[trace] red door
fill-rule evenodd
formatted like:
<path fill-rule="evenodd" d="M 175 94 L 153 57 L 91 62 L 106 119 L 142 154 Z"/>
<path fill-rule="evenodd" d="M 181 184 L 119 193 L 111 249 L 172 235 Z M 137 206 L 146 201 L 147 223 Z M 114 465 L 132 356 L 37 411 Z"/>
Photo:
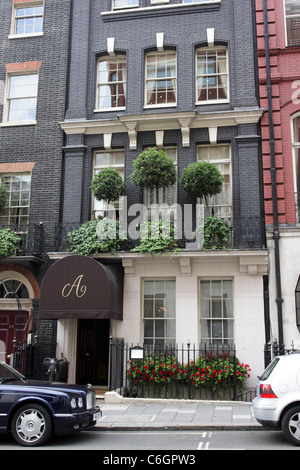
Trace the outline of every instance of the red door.
<path fill-rule="evenodd" d="M 22 344 L 26 339 L 25 327 L 28 316 L 28 312 L 8 311 L 0 311 L 0 346 L 1 360 L 8 362 L 7 358 L 13 351 L 14 344 L 14 340 L 21 341 Z"/>

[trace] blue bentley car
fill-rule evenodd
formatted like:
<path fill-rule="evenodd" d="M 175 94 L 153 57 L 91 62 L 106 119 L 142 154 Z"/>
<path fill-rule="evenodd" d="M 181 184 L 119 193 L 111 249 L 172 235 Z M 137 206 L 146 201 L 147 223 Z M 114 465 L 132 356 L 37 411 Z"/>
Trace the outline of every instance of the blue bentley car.
<path fill-rule="evenodd" d="M 101 412 L 96 403 L 95 392 L 91 386 L 65 384 L 63 383 L 31 381 L 3 362 L 0 362 L 0 433 L 6 433 L 11 432 L 15 440 L 23 446 L 33 446 L 45 444 L 53 434 L 59 435 L 74 433 L 95 425 L 97 420 L 101 417 Z"/>

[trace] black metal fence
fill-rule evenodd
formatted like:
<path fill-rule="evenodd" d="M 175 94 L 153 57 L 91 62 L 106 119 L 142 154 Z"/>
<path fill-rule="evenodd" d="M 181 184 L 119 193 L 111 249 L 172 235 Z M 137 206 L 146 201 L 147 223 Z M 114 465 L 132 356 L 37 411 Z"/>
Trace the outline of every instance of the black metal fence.
<path fill-rule="evenodd" d="M 34 342 L 31 344 L 24 344 L 20 346 L 15 346 L 13 354 L 13 367 L 26 377 L 29 379 L 38 380 L 48 380 L 46 375 L 48 366 L 47 358 L 54 358 L 56 354 L 56 342 L 51 342 L 47 343 L 43 341 L 44 342 Z"/>
<path fill-rule="evenodd" d="M 31 255 L 42 256 L 43 251 L 44 237 L 44 229 L 42 224 L 36 224 L 33 223 L 29 224 L 22 224 L 4 225 L 0 225 L 0 229 L 8 228 L 12 230 L 15 234 L 19 236 L 20 240 L 20 244 L 15 254 L 19 256 Z"/>
<path fill-rule="evenodd" d="M 241 363 L 237 357 L 234 346 L 201 346 L 197 348 L 189 344 L 180 347 L 171 346 L 167 348 L 159 348 L 146 345 L 142 347 L 125 345 L 122 339 L 112 339 L 110 347 L 110 373 L 109 390 L 116 390 L 124 397 L 149 398 L 188 399 L 213 400 L 251 400 L 253 396 L 246 387 L 250 369 L 249 365 Z"/>
<path fill-rule="evenodd" d="M 220 247 L 231 249 L 255 249 L 264 247 L 265 243 L 264 238 L 264 219 L 261 217 L 248 217 L 223 218 L 222 220 L 227 227 L 232 227 L 225 240 L 223 239 Z M 54 251 L 58 252 L 67 251 L 68 247 L 67 236 L 68 232 L 78 229 L 80 225 L 79 223 L 66 223 L 64 224 L 58 224 L 55 226 L 54 243 Z M 178 244 L 181 249 L 185 249 L 187 243 L 191 243 L 195 241 L 194 239 L 187 239 L 183 233 L 178 240 Z M 130 244 L 136 245 L 139 241 L 128 240 L 127 248 L 130 248 Z M 199 248 L 192 248 L 197 250 Z"/>

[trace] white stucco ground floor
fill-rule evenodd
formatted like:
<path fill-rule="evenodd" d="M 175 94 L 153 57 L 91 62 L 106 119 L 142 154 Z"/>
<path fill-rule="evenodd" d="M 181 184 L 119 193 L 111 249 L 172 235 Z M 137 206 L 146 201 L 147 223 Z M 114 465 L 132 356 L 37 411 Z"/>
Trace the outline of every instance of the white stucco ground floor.
<path fill-rule="evenodd" d="M 281 288 L 281 295 L 283 342 L 286 349 L 294 348 L 300 350 L 300 282 L 300 227 L 280 227 L 279 250 L 280 274 L 279 280 Z M 272 230 L 267 230 L 267 241 L 269 252 L 269 285 L 270 319 L 270 338 L 271 342 L 278 341 L 278 313 L 276 300 L 278 296 L 276 275 L 275 254 L 275 247 Z M 298 311 L 298 319 L 297 316 L 297 309 Z"/>
<path fill-rule="evenodd" d="M 144 254 L 120 253 L 113 257 L 109 255 L 94 258 L 101 263 L 120 262 L 124 268 L 123 289 L 123 316 L 121 320 L 111 318 L 105 334 L 115 338 L 122 338 L 124 342 L 133 345 L 155 342 L 171 342 L 179 345 L 207 343 L 212 341 L 218 344 L 229 342 L 235 345 L 237 356 L 241 362 L 249 364 L 251 371 L 247 386 L 254 387 L 258 376 L 264 369 L 265 326 L 264 277 L 268 275 L 269 265 L 269 250 L 219 250 L 221 251 L 180 252 L 171 256 L 161 255 L 153 257 Z M 57 337 L 57 356 L 63 355 L 67 357 L 70 363 L 69 370 L 69 382 L 76 381 L 78 354 L 78 330 L 81 320 L 77 318 L 60 318 L 58 322 Z M 92 330 L 89 335 L 99 336 L 99 342 L 103 342 L 103 334 L 101 330 L 104 320 L 98 319 L 100 329 L 95 322 Z"/>

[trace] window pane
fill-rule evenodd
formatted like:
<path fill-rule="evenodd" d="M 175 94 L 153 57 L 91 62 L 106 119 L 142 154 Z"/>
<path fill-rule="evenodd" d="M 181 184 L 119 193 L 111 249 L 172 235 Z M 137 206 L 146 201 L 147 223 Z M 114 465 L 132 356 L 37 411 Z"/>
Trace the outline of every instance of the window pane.
<path fill-rule="evenodd" d="M 16 8 L 15 15 L 15 34 L 28 34 L 37 33 L 42 31 L 43 17 L 43 6 L 36 6 L 34 7 Z"/>
<path fill-rule="evenodd" d="M 300 46 L 300 0 L 285 0 L 286 23 L 287 39 L 287 46 Z"/>
<path fill-rule="evenodd" d="M 227 64 L 227 53 L 226 49 L 208 49 L 204 50 L 202 49 L 197 51 L 196 79 L 197 89 L 197 101 L 222 100 L 228 100 L 228 87 Z"/>
<path fill-rule="evenodd" d="M 117 9 L 120 8 L 120 9 L 122 8 L 135 7 L 139 6 L 139 0 L 113 0 L 113 8 Z"/>
<path fill-rule="evenodd" d="M 216 343 L 220 344 L 224 343 L 233 342 L 233 300 L 232 296 L 233 288 L 232 280 L 200 280 L 200 314 L 201 340 L 208 340 L 212 343 Z"/>
<path fill-rule="evenodd" d="M 150 105 L 176 103 L 176 54 L 172 53 L 154 54 L 152 53 L 147 55 L 146 64 L 146 104 Z"/>
<path fill-rule="evenodd" d="M 155 281 L 144 281 L 144 337 L 145 343 L 151 343 L 156 344 L 159 342 L 163 345 L 171 342 L 175 342 L 175 328 L 176 324 L 175 317 L 175 281 L 169 280 L 157 280 Z M 152 322 L 152 326 L 150 329 L 148 322 Z M 153 338 L 149 337 L 153 334 Z"/>
<path fill-rule="evenodd" d="M 29 215 L 30 191 L 30 175 L 4 175 L 0 178 L 0 182 L 4 183 L 7 189 L 8 193 L 8 199 L 7 206 L 3 214 L 1 214 L 0 220 L 0 224 L 10 225 L 15 224 L 27 224 Z"/>
<path fill-rule="evenodd" d="M 118 57 L 108 58 L 100 60 L 98 66 L 98 95 L 97 106 L 100 109 L 119 107 L 124 107 L 126 103 L 125 94 L 126 96 L 126 60 L 123 55 Z"/>
<path fill-rule="evenodd" d="M 207 198 L 208 206 L 205 204 L 205 217 L 213 215 L 219 218 L 223 218 L 227 220 L 231 218 L 232 208 L 231 166 L 230 155 L 230 145 L 211 145 L 207 146 L 197 146 L 197 160 L 208 160 L 215 165 L 225 178 L 222 187 L 222 191 L 218 194 L 211 197 Z M 199 203 L 204 203 L 201 199 Z"/>

